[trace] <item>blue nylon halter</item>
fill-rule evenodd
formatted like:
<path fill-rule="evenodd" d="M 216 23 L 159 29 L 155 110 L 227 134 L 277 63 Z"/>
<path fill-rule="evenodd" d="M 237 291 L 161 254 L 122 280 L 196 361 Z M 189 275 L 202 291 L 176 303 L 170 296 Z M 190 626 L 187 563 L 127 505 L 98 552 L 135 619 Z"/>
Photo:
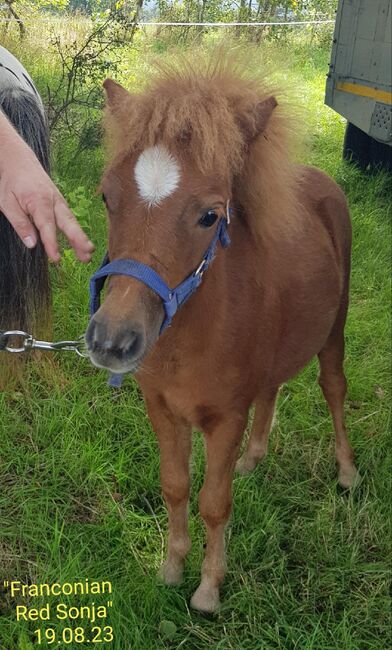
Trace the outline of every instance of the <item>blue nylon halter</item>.
<path fill-rule="evenodd" d="M 90 278 L 90 316 L 91 318 L 100 306 L 100 295 L 107 277 L 111 275 L 123 275 L 134 278 L 142 282 L 151 289 L 161 298 L 165 314 L 165 317 L 160 330 L 160 335 L 171 323 L 173 318 L 179 307 L 183 305 L 201 284 L 203 275 L 213 260 L 218 242 L 225 248 L 230 244 L 230 238 L 227 231 L 227 226 L 229 219 L 221 218 L 219 222 L 212 240 L 199 266 L 188 277 L 175 287 L 171 289 L 156 271 L 149 266 L 136 260 L 128 259 L 120 259 L 110 262 L 107 253 L 98 271 Z M 117 387 L 121 385 L 123 374 L 111 373 L 109 384 Z M 228 218 L 231 211 L 229 207 Z"/>

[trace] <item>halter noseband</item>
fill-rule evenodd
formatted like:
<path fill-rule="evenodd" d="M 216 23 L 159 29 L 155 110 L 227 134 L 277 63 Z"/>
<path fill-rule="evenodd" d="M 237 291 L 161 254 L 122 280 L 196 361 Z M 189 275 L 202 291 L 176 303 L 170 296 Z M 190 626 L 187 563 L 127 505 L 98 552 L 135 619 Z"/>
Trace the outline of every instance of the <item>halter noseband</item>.
<path fill-rule="evenodd" d="M 230 221 L 231 208 L 227 209 L 227 218 L 220 218 L 213 238 L 199 266 L 188 277 L 175 287 L 171 289 L 156 271 L 148 265 L 133 259 L 121 259 L 110 261 L 107 252 L 99 269 L 90 279 L 90 316 L 91 318 L 100 306 L 100 295 L 107 277 L 111 275 L 124 275 L 139 280 L 155 292 L 161 299 L 165 314 L 165 317 L 160 330 L 160 336 L 170 324 L 179 307 L 183 305 L 201 284 L 203 275 L 213 260 L 218 242 L 225 248 L 230 244 L 230 238 L 227 231 L 227 226 Z M 112 373 L 108 383 L 113 386 L 120 386 L 123 376 L 122 374 Z"/>

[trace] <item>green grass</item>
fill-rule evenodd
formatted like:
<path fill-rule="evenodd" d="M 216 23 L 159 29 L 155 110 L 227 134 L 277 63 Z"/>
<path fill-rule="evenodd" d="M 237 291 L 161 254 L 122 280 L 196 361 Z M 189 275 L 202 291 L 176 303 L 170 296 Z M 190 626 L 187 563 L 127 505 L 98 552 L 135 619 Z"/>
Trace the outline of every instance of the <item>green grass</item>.
<path fill-rule="evenodd" d="M 114 592 L 110 623 L 115 631 L 115 643 L 101 645 L 119 650 L 152 650 L 158 648 L 272 650 L 380 650 L 392 647 L 389 587 L 391 562 L 390 489 L 390 325 L 389 312 L 390 182 L 383 176 L 366 176 L 340 162 L 344 122 L 322 103 L 328 51 L 298 45 L 291 47 L 270 46 L 266 54 L 277 61 L 281 77 L 291 85 L 300 102 L 298 122 L 304 122 L 308 146 L 301 158 L 322 168 L 335 177 L 348 195 L 354 227 L 352 294 L 347 330 L 346 370 L 349 383 L 347 422 L 363 483 L 350 495 L 337 489 L 331 422 L 316 382 L 317 368 L 314 362 L 281 391 L 276 428 L 272 431 L 269 455 L 250 477 L 236 477 L 234 485 L 234 509 L 228 532 L 228 574 L 222 590 L 223 605 L 217 617 L 204 617 L 189 610 L 188 601 L 198 582 L 203 549 L 203 528 L 197 512 L 197 494 L 203 478 L 203 453 L 200 435 L 194 435 L 193 488 L 190 516 L 193 544 L 182 587 L 170 588 L 157 584 L 155 574 L 162 560 L 167 517 L 160 494 L 158 448 L 137 386 L 129 377 L 120 393 L 106 387 L 106 375 L 82 360 L 63 355 L 52 368 L 31 363 L 23 386 L 0 394 L 0 578 L 32 582 L 112 580 Z M 105 223 L 101 201 L 93 195 L 102 162 L 101 151 L 87 152 L 71 164 L 63 154 L 55 170 L 65 192 L 97 244 L 94 266 L 98 265 L 105 246 Z M 56 338 L 73 337 L 83 332 L 87 322 L 87 284 L 91 269 L 81 266 L 68 251 L 59 269 L 53 272 Z M 37 623 L 15 623 L 15 603 L 4 592 L 0 604 L 0 650 L 30 649 Z M 173 621 L 176 629 L 166 637 L 158 629 L 163 620 Z M 134 85 L 145 69 L 142 49 L 138 56 Z M 42 64 L 39 83 L 44 87 Z M 84 643 L 68 647 L 92 647 Z"/>

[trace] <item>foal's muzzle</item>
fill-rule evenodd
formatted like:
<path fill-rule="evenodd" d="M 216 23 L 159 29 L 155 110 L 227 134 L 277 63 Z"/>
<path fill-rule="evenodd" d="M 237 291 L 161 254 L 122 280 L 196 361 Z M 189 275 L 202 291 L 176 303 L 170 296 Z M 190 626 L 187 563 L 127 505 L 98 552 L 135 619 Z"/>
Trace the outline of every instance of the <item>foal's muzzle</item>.
<path fill-rule="evenodd" d="M 91 360 L 95 365 L 109 369 L 113 372 L 131 372 L 135 371 L 146 349 L 146 335 L 142 326 L 136 323 L 131 323 L 127 322 L 118 326 L 115 330 L 109 331 L 108 323 L 101 317 L 94 316 L 91 320 L 86 333 L 86 341 Z"/>

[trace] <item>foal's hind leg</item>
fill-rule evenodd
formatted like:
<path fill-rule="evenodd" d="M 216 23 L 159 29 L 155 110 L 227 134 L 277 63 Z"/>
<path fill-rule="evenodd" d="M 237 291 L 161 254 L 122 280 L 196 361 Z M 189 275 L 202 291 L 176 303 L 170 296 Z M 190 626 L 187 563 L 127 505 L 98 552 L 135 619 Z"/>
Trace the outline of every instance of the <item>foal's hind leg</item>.
<path fill-rule="evenodd" d="M 343 370 L 344 348 L 344 341 L 343 330 L 337 331 L 335 327 L 326 344 L 319 354 L 320 371 L 319 382 L 331 413 L 333 420 L 336 437 L 336 458 L 338 466 L 338 481 L 342 487 L 349 488 L 353 486 L 358 473 L 353 461 L 354 455 L 348 439 L 344 419 L 344 401 L 346 393 L 346 379 Z"/>
<path fill-rule="evenodd" d="M 259 461 L 264 457 L 267 452 L 269 434 L 273 424 L 275 405 L 278 388 L 274 388 L 258 396 L 255 402 L 255 413 L 251 431 L 247 447 L 236 465 L 236 471 L 242 474 L 247 474 L 254 470 Z"/>

